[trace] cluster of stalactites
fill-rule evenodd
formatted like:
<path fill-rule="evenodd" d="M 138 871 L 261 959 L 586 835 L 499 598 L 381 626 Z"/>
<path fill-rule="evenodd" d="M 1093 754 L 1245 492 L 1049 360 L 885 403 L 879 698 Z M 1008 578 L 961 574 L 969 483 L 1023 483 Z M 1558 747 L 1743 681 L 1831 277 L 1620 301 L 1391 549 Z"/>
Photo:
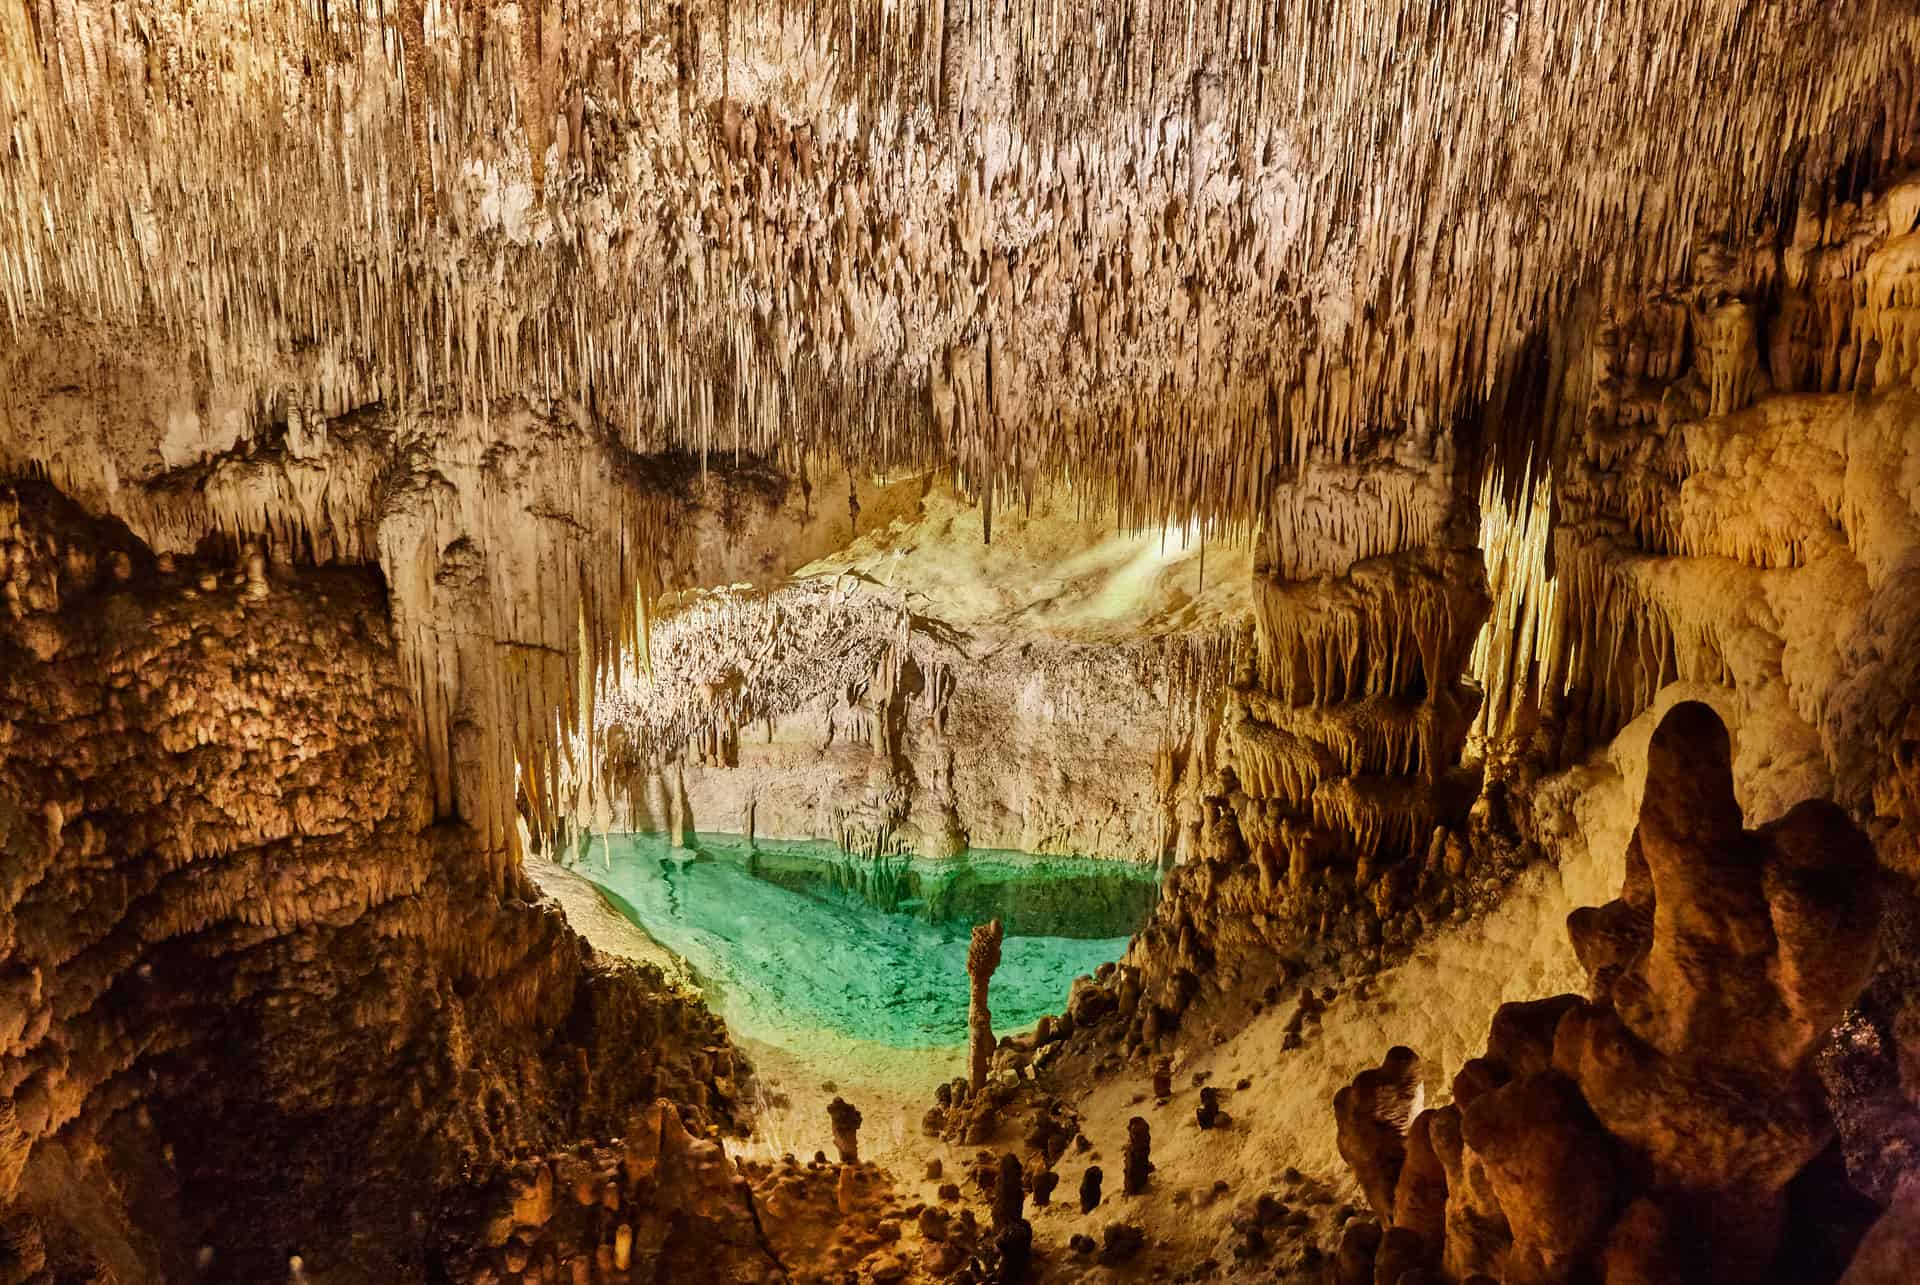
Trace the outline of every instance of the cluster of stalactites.
<path fill-rule="evenodd" d="M 560 812 L 581 826 L 607 828 L 621 800 L 638 816 L 633 793 L 691 763 L 727 768 L 740 765 L 740 747 L 755 737 L 807 735 L 820 750 L 857 745 L 881 765 L 873 798 L 833 812 L 827 832 L 849 853 L 885 857 L 913 850 L 899 831 L 912 801 L 906 792 L 927 763 L 908 760 L 918 747 L 945 741 L 957 691 L 967 682 L 971 661 L 964 638 L 912 613 L 903 594 L 848 577 L 796 579 L 768 592 L 734 588 L 690 591 L 655 605 L 646 647 L 604 675 L 594 700 L 594 722 L 573 732 L 556 787 Z M 1221 693 L 1233 676 L 1250 669 L 1250 636 L 1244 627 L 1202 630 L 1111 644 L 1066 645 L 1048 661 L 1048 698 L 1057 716 L 1071 717 L 1075 693 L 1113 679 L 1116 662 L 1163 713 L 1155 781 L 1159 798 L 1170 806 L 1185 780 L 1210 770 L 1211 736 L 1217 727 Z"/>
<path fill-rule="evenodd" d="M 1647 707 L 1661 687 L 1673 681 L 1732 682 L 1724 628 L 1742 628 L 1740 607 L 1723 596 L 1686 590 L 1672 572 L 1681 560 L 1724 559 L 1729 566 L 1716 579 L 1736 588 L 1744 574 L 1803 568 L 1857 538 L 1862 519 L 1848 510 L 1844 480 L 1851 455 L 1871 455 L 1864 428 L 1798 409 L 1788 396 L 1883 393 L 1920 374 L 1920 184 L 1909 181 L 1853 201 L 1803 204 L 1784 243 L 1771 237 L 1698 251 L 1689 293 L 1657 292 L 1611 304 L 1586 337 L 1587 385 L 1568 388 L 1572 419 L 1548 489 L 1543 481 L 1525 513 L 1499 515 L 1521 550 L 1523 601 L 1495 616 L 1511 621 L 1512 656 L 1486 651 L 1475 663 L 1495 701 L 1522 690 L 1565 705 L 1582 742 L 1606 737 Z M 1531 684 L 1500 683 L 1500 667 L 1519 656 L 1531 662 Z M 1539 541 L 1549 510 L 1555 514 L 1549 540 Z M 1530 632 L 1532 649 L 1515 650 Z M 1552 580 L 1535 579 L 1551 564 Z"/>
<path fill-rule="evenodd" d="M 1487 469 L 1481 490 L 1481 543 L 1493 606 L 1469 656 L 1468 671 L 1485 698 L 1470 729 L 1474 735 L 1497 738 L 1516 732 L 1529 712 L 1538 708 L 1543 690 L 1553 683 L 1562 647 L 1557 633 L 1562 617 L 1558 607 L 1559 581 L 1549 574 L 1553 506 L 1552 473 L 1529 460 L 1518 487 L 1509 487 L 1497 467 Z"/>
<path fill-rule="evenodd" d="M 478 473 L 467 488 L 426 483 L 386 516 L 378 532 L 400 660 L 416 694 L 416 719 L 440 815 L 460 815 L 481 832 L 503 878 L 513 859 L 521 809 L 538 830 L 551 828 L 578 731 L 593 726 L 595 697 L 618 656 L 639 651 L 641 621 L 635 605 L 658 591 L 657 557 L 671 545 L 670 503 L 596 480 L 591 459 L 572 460 L 577 472 L 549 478 L 557 493 L 597 495 L 610 529 L 597 533 L 570 521 L 522 522 L 517 496 L 498 492 Z"/>
<path fill-rule="evenodd" d="M 1808 187 L 1788 228 L 1741 243 L 1710 242 L 1692 254 L 1683 287 L 1663 288 L 1639 281 L 1622 286 L 1591 337 L 1592 384 L 1586 429 L 1588 455 L 1599 468 L 1614 468 L 1620 453 L 1641 450 L 1648 435 L 1663 436 L 1677 424 L 1735 414 L 1767 394 L 1868 392 L 1888 388 L 1920 366 L 1920 182 L 1907 182 L 1857 200 L 1827 200 L 1821 187 Z"/>
<path fill-rule="evenodd" d="M 1256 550 L 1254 571 L 1258 577 L 1280 581 L 1304 580 L 1321 574 L 1345 575 L 1355 564 L 1434 541 L 1451 514 L 1450 456 L 1421 449 L 1429 445 L 1415 441 L 1402 444 L 1398 452 L 1382 452 L 1341 465 L 1312 460 L 1296 471 L 1282 499 L 1269 510 Z"/>
<path fill-rule="evenodd" d="M 603 797 L 622 798 L 637 781 L 686 760 L 728 767 L 737 762 L 739 741 L 762 727 L 770 738 L 780 720 L 811 710 L 826 710 L 823 744 L 853 739 L 886 756 L 898 750 L 888 708 L 902 703 L 895 716 L 919 718 L 941 731 L 954 687 L 952 645 L 914 626 L 903 597 L 849 579 L 796 580 L 770 593 L 734 588 L 690 592 L 655 607 L 645 645 L 599 675 L 593 719 L 573 732 L 571 763 L 558 786 L 563 809 L 576 816 L 593 814 Z M 909 691 L 903 679 L 909 668 L 920 681 Z"/>
<path fill-rule="evenodd" d="M 873 4 L 631 7 L 609 3 L 290 5 L 249 8 L 0 0 L 0 96 L 15 158 L 0 173 L 0 316 L 17 331 L 85 321 L 161 330 L 195 344 L 217 379 L 250 380 L 258 352 L 330 351 L 358 399 L 486 412 L 514 395 L 581 404 L 639 448 L 784 450 L 831 444 L 864 461 L 952 458 L 985 496 L 1065 473 L 1109 480 L 1133 519 L 1256 522 L 1291 466 L 1351 455 L 1373 422 L 1440 422 L 1489 392 L 1511 349 L 1596 265 L 1643 284 L 1678 278 L 1698 235 L 1750 222 L 1792 164 L 1817 172 L 1876 136 L 1891 146 L 1909 118 L 1920 19 L 1895 0 L 1795 5 L 1761 23 L 1736 8 L 1641 0 L 1598 27 L 1575 9 L 1372 0 L 1342 20 L 1317 0 L 1260 0 L 1169 11 L 1106 0 L 1072 13 L 1032 0 L 974 9 Z M 1754 385 L 1739 308 L 1715 312 L 1714 405 L 1735 406 Z M 1860 321 L 1890 352 L 1914 349 L 1900 294 L 1869 297 Z M 1421 57 L 1380 58 L 1381 41 Z"/>
<path fill-rule="evenodd" d="M 1437 821 L 1433 795 L 1439 777 L 1454 765 L 1478 703 L 1458 683 L 1488 607 L 1480 556 L 1446 544 L 1455 506 L 1451 441 L 1445 437 L 1380 463 L 1373 479 L 1326 469 L 1302 470 L 1270 521 L 1255 564 L 1255 663 L 1228 691 L 1223 720 L 1229 766 L 1241 796 L 1241 823 L 1272 809 L 1293 820 L 1295 834 L 1339 835 L 1332 847 L 1367 859 L 1411 852 L 1425 842 Z M 1299 534 L 1309 528 L 1331 536 L 1335 561 L 1307 562 Z M 1290 882 L 1298 883 L 1311 843 L 1286 844 Z M 1364 528 L 1370 532 L 1360 541 L 1338 534 Z"/>
<path fill-rule="evenodd" d="M 1556 556 L 1568 690 L 1568 714 L 1577 720 L 1586 741 L 1606 739 L 1650 704 L 1661 688 L 1675 681 L 1730 685 L 1734 676 L 1722 645 L 1718 615 L 1706 604 L 1684 602 L 1659 574 L 1659 561 L 1614 543 L 1606 529 L 1573 526 L 1556 532 Z"/>
<path fill-rule="evenodd" d="M 1341 580 L 1255 580 L 1261 687 L 1285 704 L 1327 706 L 1380 695 L 1417 701 L 1458 674 L 1487 606 L 1473 576 L 1457 565 L 1458 555 L 1427 557 L 1399 555 L 1357 564 Z"/>

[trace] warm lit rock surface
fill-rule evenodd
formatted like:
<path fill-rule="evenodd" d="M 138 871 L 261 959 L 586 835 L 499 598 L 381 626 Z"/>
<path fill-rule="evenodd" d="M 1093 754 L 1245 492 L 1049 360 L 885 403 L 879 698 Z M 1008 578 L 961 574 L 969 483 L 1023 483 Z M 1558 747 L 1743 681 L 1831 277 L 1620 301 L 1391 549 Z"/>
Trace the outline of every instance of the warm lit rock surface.
<path fill-rule="evenodd" d="M 1604 1267 L 1606 1279 L 1751 1281 L 1798 1278 L 1780 1259 L 1819 1239 L 1832 1210 L 1790 1208 L 1789 1186 L 1833 1139 L 1833 1128 L 1812 1063 L 1815 1046 L 1861 993 L 1876 961 L 1878 912 L 1873 853 L 1863 834 L 1831 803 L 1811 801 L 1759 830 L 1745 831 L 1732 788 L 1731 751 L 1725 726 L 1707 706 L 1685 702 L 1666 713 L 1650 742 L 1646 785 L 1620 899 L 1573 915 L 1568 928 L 1590 980 L 1591 994 L 1505 1007 L 1496 1015 L 1485 1055 L 1460 1069 L 1449 1103 L 1408 1121 L 1401 1105 L 1391 1067 L 1366 1073 L 1334 1103 L 1349 1156 L 1387 1230 L 1371 1278 L 1388 1285 L 1437 1266 L 1455 1281 L 1480 1273 L 1505 1281 L 1569 1280 Z"/>
<path fill-rule="evenodd" d="M 865 470 L 943 469 L 1002 512 L 1058 481 L 1132 524 L 1266 537 L 1276 583 L 1424 543 L 1427 526 L 1461 517 L 1425 484 L 1457 423 L 1483 422 L 1509 500 L 1551 466 L 1539 386 L 1593 369 L 1567 322 L 1585 286 L 1656 304 L 1665 322 L 1619 362 L 1628 379 L 1677 377 L 1700 354 L 1683 420 L 1738 411 L 1767 389 L 1863 392 L 1897 384 L 1915 356 L 1898 299 L 1910 228 L 1876 209 L 1856 228 L 1810 227 L 1845 212 L 1862 177 L 1907 155 L 1919 20 L 1898 0 L 1791 4 L 1755 22 L 1741 5 L 1640 0 L 1595 33 L 1586 15 L 1508 5 L 1369 0 L 1333 15 L 1311 0 L 1176 10 L 1105 0 L 1072 18 L 1044 4 L 1000 9 L 691 5 L 643 13 L 615 4 L 293 6 L 273 11 L 6 0 L 0 81 L 19 159 L 0 176 L 0 310 L 8 327 L 0 466 L 35 470 L 168 548 L 210 531 L 384 565 L 438 814 L 467 818 L 502 855 L 511 847 L 514 758 L 541 795 L 580 677 L 631 635 L 631 590 L 672 584 L 659 516 L 624 484 L 634 457 L 754 458 L 839 500 L 828 458 Z M 1695 245 L 1767 225 L 1796 258 L 1720 289 L 1693 262 Z M 1846 243 L 1813 263 L 1801 251 L 1829 230 Z M 1584 430 L 1585 405 L 1550 393 Z"/>
<path fill-rule="evenodd" d="M 467 1193 L 503 1173 L 523 1148 L 618 1132 L 632 1106 L 664 1094 L 704 1130 L 741 1126 L 745 1074 L 713 1019 L 644 970 L 598 958 L 516 876 L 505 895 L 491 886 L 474 836 L 463 827 L 435 824 L 380 592 L 357 570 L 274 574 L 264 597 L 249 595 L 241 568 L 182 558 L 169 571 L 123 529 L 89 520 L 45 486 L 0 489 L 0 557 L 19 592 L 0 624 L 0 973 L 0 1086 L 8 1159 L 0 1174 L 16 1263 L 32 1245 L 65 1280 L 91 1262 L 123 1281 L 192 1279 L 196 1254 L 211 1250 L 210 1280 L 281 1280 L 291 1251 L 327 1281 L 419 1280 L 448 1248 L 475 1243 Z"/>
<path fill-rule="evenodd" d="M 785 1279 L 747 1178 L 726 1155 L 721 1143 L 689 1134 L 672 1102 L 661 1100 L 627 1118 L 616 1146 L 588 1146 L 516 1164 L 479 1207 L 485 1230 L 479 1244 L 450 1253 L 446 1271 L 454 1281 L 483 1285 L 506 1281 L 594 1282 L 773 1281 Z M 793 1211 L 774 1202 L 766 1211 L 789 1236 L 799 1229 Z"/>

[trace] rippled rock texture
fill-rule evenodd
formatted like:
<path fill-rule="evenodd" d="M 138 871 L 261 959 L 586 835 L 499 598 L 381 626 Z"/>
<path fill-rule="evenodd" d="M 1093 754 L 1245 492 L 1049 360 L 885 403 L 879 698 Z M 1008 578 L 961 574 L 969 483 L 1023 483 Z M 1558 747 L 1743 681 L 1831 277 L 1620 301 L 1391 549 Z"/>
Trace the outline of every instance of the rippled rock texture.
<path fill-rule="evenodd" d="M 363 571 L 273 572 L 199 559 L 157 559 L 119 525 L 91 521 L 46 486 L 0 488 L 0 567 L 9 592 L 0 637 L 0 1027 L 0 1206 L 5 1209 L 0 1274 L 11 1280 L 71 1279 L 267 1281 L 286 1277 L 290 1253 L 327 1281 L 419 1280 L 447 1249 L 485 1243 L 474 1210 L 522 1149 L 619 1133 L 634 1105 L 669 1098 L 699 1135 L 741 1126 L 742 1066 L 715 1020 L 643 970 L 599 958 L 520 880 L 497 892 L 469 830 L 435 823 L 380 591 Z"/>

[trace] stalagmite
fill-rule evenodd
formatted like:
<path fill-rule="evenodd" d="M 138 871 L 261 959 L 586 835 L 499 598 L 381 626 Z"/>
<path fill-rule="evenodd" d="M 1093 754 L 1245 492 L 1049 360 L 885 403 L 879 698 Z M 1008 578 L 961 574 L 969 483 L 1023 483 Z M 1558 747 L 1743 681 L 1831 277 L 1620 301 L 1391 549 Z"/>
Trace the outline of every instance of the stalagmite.
<path fill-rule="evenodd" d="M 1083 1173 L 1079 1190 L 1080 1209 L 1083 1214 L 1090 1212 L 1101 1203 L 1103 1174 L 1099 1165 L 1090 1165 Z"/>
<path fill-rule="evenodd" d="M 245 593 L 248 598 L 256 601 L 266 598 L 270 592 L 266 572 L 266 560 L 264 552 L 256 545 L 248 550 L 245 567 Z"/>
<path fill-rule="evenodd" d="M 859 1163 L 858 1131 L 862 1121 L 862 1115 L 858 1109 L 837 1096 L 829 1103 L 828 1110 L 835 1143 L 841 1165 L 851 1165 Z"/>
<path fill-rule="evenodd" d="M 1022 1219 L 1024 1204 L 1024 1172 L 1019 1158 L 1007 1152 L 1000 1158 L 994 1193 L 992 1214 L 995 1230 L 1004 1230 Z"/>
<path fill-rule="evenodd" d="M 1128 1120 L 1124 1159 L 1124 1193 L 1130 1196 L 1139 1195 L 1146 1191 L 1150 1175 L 1154 1168 L 1149 1156 L 1151 1142 L 1150 1127 L 1145 1119 L 1137 1116 Z"/>
<path fill-rule="evenodd" d="M 999 919 L 973 927 L 967 958 L 967 972 L 969 984 L 969 1078 L 971 1087 L 976 1093 L 985 1086 L 995 1045 L 988 1002 L 989 981 L 1001 960 L 1002 925 Z"/>

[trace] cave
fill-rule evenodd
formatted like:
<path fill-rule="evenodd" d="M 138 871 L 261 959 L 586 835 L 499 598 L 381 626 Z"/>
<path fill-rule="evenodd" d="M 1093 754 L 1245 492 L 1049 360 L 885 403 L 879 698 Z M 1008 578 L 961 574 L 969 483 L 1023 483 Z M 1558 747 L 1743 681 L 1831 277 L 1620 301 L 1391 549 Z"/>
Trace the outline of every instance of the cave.
<path fill-rule="evenodd" d="M 732 4 L 724 0 L 0 0 L 0 1285 L 654 1285 L 1280 1281 L 1340 1285 L 1901 1285 L 1920 1278 L 1920 16 L 1911 0 L 1301 0 Z"/>

